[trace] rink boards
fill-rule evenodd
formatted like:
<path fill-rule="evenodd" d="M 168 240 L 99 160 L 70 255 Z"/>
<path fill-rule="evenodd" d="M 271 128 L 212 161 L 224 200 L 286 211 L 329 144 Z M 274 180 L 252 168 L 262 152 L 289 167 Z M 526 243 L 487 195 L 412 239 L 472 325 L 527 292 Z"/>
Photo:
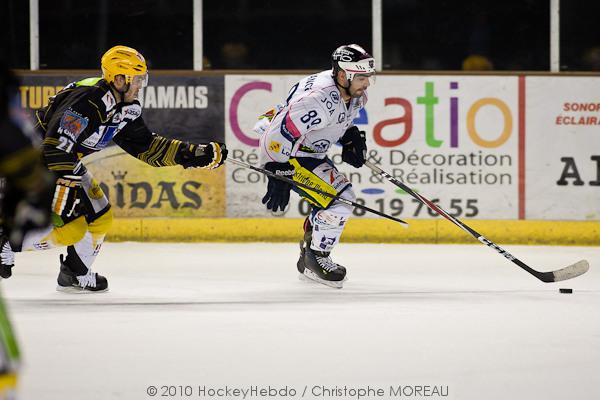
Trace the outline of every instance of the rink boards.
<path fill-rule="evenodd" d="M 276 220 L 265 218 L 134 218 L 120 218 L 115 221 L 108 238 L 113 241 L 228 242 L 295 242 L 301 240 L 303 233 L 303 219 L 283 218 Z M 516 220 L 469 220 L 468 225 L 496 243 L 509 244 L 567 245 L 600 245 L 600 223 L 596 221 L 538 221 Z M 352 243 L 453 243 L 474 244 L 478 243 L 474 238 L 444 219 L 416 220 L 409 220 L 409 227 L 405 228 L 396 223 L 381 219 L 364 219 L 354 218 L 347 223 L 341 241 Z"/>
<path fill-rule="evenodd" d="M 489 237 L 502 243 L 537 243 L 597 244 L 600 214 L 600 102 L 595 94 L 600 92 L 600 76 L 382 75 L 369 91 L 369 102 L 354 123 L 366 132 L 370 157 L 384 169 Z M 284 215 L 272 215 L 260 202 L 267 183 L 262 175 L 230 164 L 214 172 L 199 170 L 182 171 L 181 167 L 154 169 L 126 155 L 116 146 L 87 158 L 86 163 L 111 200 L 116 218 L 112 240 L 281 240 L 297 240 L 301 219 L 310 211 L 307 204 L 294 195 Z M 257 116 L 287 97 L 288 90 L 302 75 L 234 75 L 154 72 L 144 95 L 144 118 L 153 132 L 194 142 L 212 140 L 226 141 L 231 157 L 258 166 L 257 135 L 251 131 Z M 356 210 L 343 239 L 350 241 L 431 242 L 470 242 L 474 239 L 439 217 L 388 182 L 375 178 L 367 168 L 357 169 L 341 164 L 339 147 L 333 145 L 332 159 L 351 181 L 360 203 L 411 222 L 409 230 Z M 92 73 L 40 73 L 24 75 L 21 90 L 22 105 L 33 111 L 69 81 L 96 74 Z"/>

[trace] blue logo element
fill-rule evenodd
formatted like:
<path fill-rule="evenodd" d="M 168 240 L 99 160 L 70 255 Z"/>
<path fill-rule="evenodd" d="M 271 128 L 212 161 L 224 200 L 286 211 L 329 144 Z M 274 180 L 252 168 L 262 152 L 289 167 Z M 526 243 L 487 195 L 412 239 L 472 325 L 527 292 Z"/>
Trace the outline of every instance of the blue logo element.
<path fill-rule="evenodd" d="M 351 122 L 356 125 L 362 124 L 360 125 L 366 125 L 369 123 L 368 120 L 368 116 L 366 111 L 363 107 L 363 109 L 360 109 L 359 112 L 358 116 Z"/>
<path fill-rule="evenodd" d="M 377 188 L 364 188 L 366 189 L 362 189 L 361 191 L 363 194 L 376 195 L 385 193 L 385 190 Z"/>
<path fill-rule="evenodd" d="M 111 141 L 115 134 L 117 130 L 118 126 L 116 125 L 108 125 L 105 129 L 99 142 L 96 146 L 96 148 L 101 149 L 102 149 L 108 146 L 109 142 Z"/>

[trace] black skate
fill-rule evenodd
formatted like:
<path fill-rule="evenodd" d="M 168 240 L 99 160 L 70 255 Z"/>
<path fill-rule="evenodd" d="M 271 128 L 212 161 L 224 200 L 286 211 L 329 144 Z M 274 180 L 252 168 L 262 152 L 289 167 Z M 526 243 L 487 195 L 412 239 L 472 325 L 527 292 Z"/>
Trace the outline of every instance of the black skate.
<path fill-rule="evenodd" d="M 12 269 L 14 265 L 14 253 L 6 236 L 0 234 L 0 277 L 6 279 L 12 276 Z"/>
<path fill-rule="evenodd" d="M 346 269 L 342 266 L 332 261 L 328 252 L 316 251 L 310 248 L 311 238 L 311 231 L 305 232 L 305 240 L 300 243 L 300 257 L 297 263 L 297 268 L 300 273 L 302 278 L 306 277 L 311 280 L 331 287 L 339 289 L 343 287 L 343 283 L 346 279 Z"/>
<path fill-rule="evenodd" d="M 107 279 L 103 276 L 88 270 L 88 273 L 84 275 L 76 275 L 65 262 L 62 255 L 60 255 L 61 266 L 57 281 L 58 284 L 57 291 L 69 293 L 96 293 L 108 291 L 108 286 Z"/>

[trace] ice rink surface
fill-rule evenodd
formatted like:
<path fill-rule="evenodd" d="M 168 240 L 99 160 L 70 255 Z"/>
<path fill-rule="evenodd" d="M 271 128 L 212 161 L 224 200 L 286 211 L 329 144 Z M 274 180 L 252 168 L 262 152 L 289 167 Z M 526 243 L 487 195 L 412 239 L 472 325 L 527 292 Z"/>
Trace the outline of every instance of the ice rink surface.
<path fill-rule="evenodd" d="M 434 399 L 600 399 L 600 248 L 511 246 L 505 248 L 539 271 L 557 269 L 585 258 L 591 266 L 589 273 L 570 281 L 544 284 L 483 245 L 386 245 L 341 243 L 334 253 L 334 260 L 348 267 L 349 279 L 342 291 L 298 280 L 295 264 L 299 253 L 295 244 L 202 244 L 106 243 L 94 269 L 108 277 L 111 292 L 103 294 L 72 295 L 55 292 L 59 250 L 18 254 L 13 278 L 1 283 L 25 357 L 20 387 L 21 399 L 71 399 L 230 398 L 243 399 L 242 395 L 218 396 L 209 389 L 287 388 L 296 390 L 296 397 L 249 395 L 245 399 L 301 398 L 358 399 L 353 389 L 383 389 L 386 396 L 372 395 L 361 399 L 391 398 Z M 388 390 L 402 386 L 403 394 L 394 398 Z M 559 294 L 559 288 L 573 288 L 573 294 Z M 336 387 L 346 393 L 328 392 Z"/>

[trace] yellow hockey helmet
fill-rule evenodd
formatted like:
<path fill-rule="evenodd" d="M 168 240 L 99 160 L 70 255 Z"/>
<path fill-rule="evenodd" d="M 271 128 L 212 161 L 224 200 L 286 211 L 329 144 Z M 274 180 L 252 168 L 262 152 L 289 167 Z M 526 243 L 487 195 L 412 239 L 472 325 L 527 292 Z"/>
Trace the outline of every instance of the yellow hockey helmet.
<path fill-rule="evenodd" d="M 119 45 L 111 48 L 101 57 L 101 66 L 103 77 L 107 82 L 112 83 L 117 75 L 124 75 L 127 84 L 131 83 L 135 76 L 147 76 L 147 66 L 144 58 L 141 53 L 134 49 L 126 46 Z"/>

